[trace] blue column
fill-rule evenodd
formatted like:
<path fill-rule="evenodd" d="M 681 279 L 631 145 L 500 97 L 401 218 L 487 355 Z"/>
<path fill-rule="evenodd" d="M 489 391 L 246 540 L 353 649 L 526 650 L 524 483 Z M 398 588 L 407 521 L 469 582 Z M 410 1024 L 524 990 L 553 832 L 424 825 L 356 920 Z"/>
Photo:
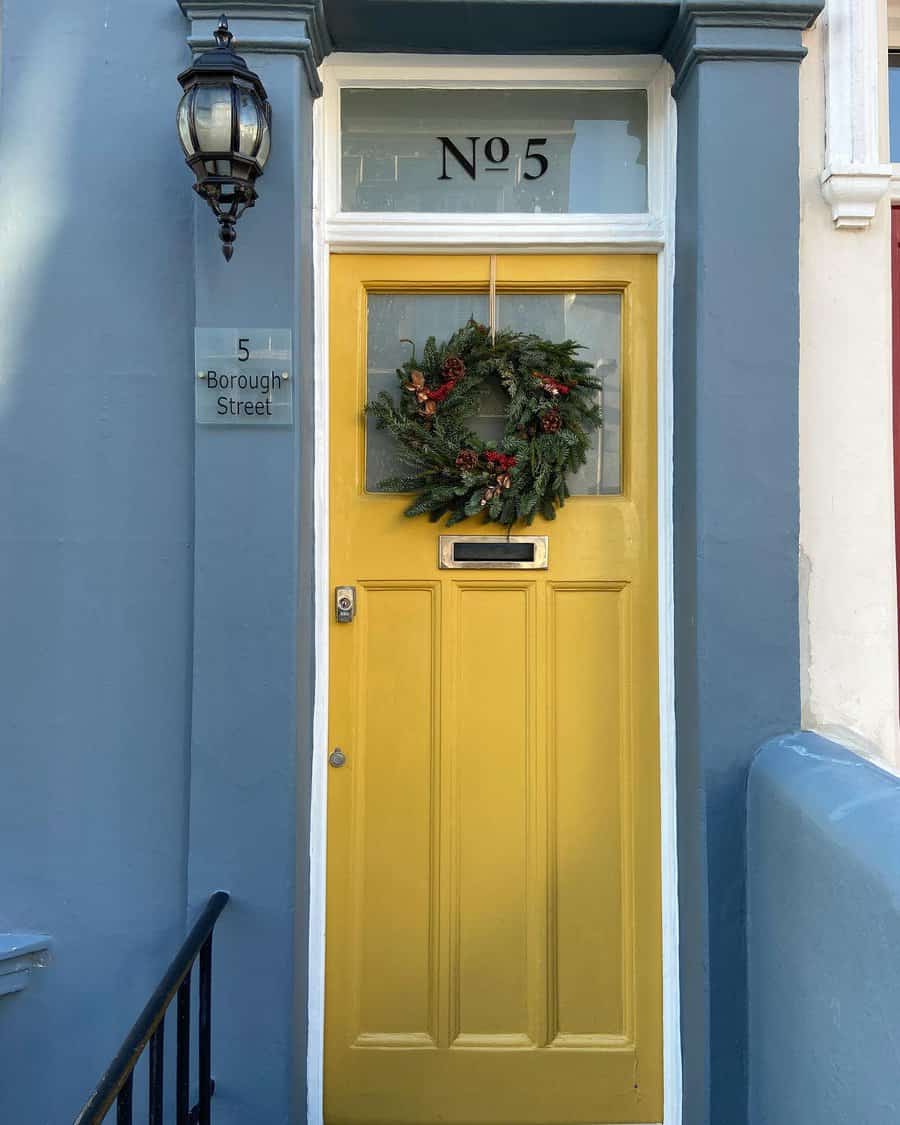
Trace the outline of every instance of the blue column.
<path fill-rule="evenodd" d="M 322 49 L 310 5 L 282 5 L 251 19 L 240 5 L 230 19 L 235 49 L 264 80 L 273 109 L 271 156 L 258 186 L 259 201 L 240 221 L 233 260 L 223 261 L 213 214 L 199 203 L 195 215 L 196 323 L 203 327 L 291 328 L 293 335 L 294 422 L 290 428 L 197 426 L 195 440 L 195 545 L 193 691 L 190 800 L 189 893 L 192 907 L 199 905 L 213 888 L 224 887 L 233 897 L 215 932 L 213 1041 L 216 1119 L 222 1125 L 285 1123 L 304 1120 L 309 787 L 312 709 L 312 419 L 313 415 L 312 260 L 312 104 L 319 87 L 315 71 Z M 219 6 L 183 3 L 193 20 L 191 46 L 207 48 Z"/>
<path fill-rule="evenodd" d="M 747 1119 L 747 1027 L 745 867 L 745 797 L 748 765 L 755 750 L 771 735 L 798 727 L 800 720 L 798 613 L 798 111 L 798 69 L 805 52 L 800 37 L 819 9 L 819 4 L 687 3 L 666 49 L 675 70 L 679 122 L 675 286 L 675 601 L 682 1024 L 685 1091 L 684 1122 L 739 1125 Z"/>

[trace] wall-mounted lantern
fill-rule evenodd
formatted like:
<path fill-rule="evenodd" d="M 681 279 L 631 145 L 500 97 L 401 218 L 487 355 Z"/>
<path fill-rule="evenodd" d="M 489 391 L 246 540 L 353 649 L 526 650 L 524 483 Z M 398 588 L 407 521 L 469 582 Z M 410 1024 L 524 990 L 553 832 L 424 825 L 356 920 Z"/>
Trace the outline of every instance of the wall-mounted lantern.
<path fill-rule="evenodd" d="M 177 122 L 179 137 L 188 164 L 196 176 L 195 191 L 208 202 L 218 220 L 224 257 L 230 261 L 236 236 L 235 225 L 238 219 L 256 200 L 255 180 L 261 175 L 270 151 L 271 108 L 262 81 L 230 47 L 233 37 L 223 14 L 214 35 L 218 47 L 200 54 L 178 78 L 184 92 L 178 107 Z"/>

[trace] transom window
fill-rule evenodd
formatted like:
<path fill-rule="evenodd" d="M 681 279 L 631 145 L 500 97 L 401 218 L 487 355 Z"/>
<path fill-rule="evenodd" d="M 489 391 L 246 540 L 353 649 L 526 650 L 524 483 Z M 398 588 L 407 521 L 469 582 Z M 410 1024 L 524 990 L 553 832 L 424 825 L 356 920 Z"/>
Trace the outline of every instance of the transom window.
<path fill-rule="evenodd" d="M 346 88 L 341 93 L 341 211 L 350 212 L 590 214 L 644 213 L 648 208 L 647 164 L 648 102 L 646 89 L 583 90 L 413 89 Z"/>
<path fill-rule="evenodd" d="M 437 246 L 450 250 L 507 246 L 607 246 L 618 243 L 653 252 L 665 243 L 673 176 L 671 69 L 660 56 L 629 58 L 472 56 L 337 55 L 322 63 L 323 97 L 318 104 L 323 234 L 330 247 Z"/>

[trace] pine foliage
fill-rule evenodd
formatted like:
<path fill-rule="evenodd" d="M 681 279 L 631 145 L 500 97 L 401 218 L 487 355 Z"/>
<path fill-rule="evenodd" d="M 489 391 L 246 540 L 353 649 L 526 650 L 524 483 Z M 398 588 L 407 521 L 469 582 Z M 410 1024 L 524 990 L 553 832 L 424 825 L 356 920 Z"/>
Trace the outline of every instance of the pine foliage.
<path fill-rule="evenodd" d="M 405 513 L 409 517 L 425 514 L 434 522 L 445 516 L 449 526 L 476 515 L 509 528 L 518 523 L 530 524 L 537 514 L 552 520 L 569 495 L 566 478 L 584 464 L 592 433 L 603 424 L 596 394 L 602 383 L 588 374 L 590 365 L 576 358 L 581 346 L 570 340 L 557 344 L 531 334 L 500 330 L 493 341 L 487 327 L 471 320 L 442 344 L 429 337 L 420 361 L 414 356 L 397 370 L 399 398 L 383 392 L 365 408 L 396 440 L 404 473 L 380 482 L 383 489 L 417 493 Z M 470 428 L 488 383 L 498 380 L 508 398 L 504 435 L 499 442 L 485 442 Z"/>

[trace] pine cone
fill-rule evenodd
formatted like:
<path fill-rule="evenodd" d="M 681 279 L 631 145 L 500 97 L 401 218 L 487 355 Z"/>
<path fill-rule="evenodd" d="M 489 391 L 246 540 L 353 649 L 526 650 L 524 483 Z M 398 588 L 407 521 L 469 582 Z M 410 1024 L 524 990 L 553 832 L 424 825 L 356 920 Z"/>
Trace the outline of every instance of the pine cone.
<path fill-rule="evenodd" d="M 541 416 L 540 420 L 541 430 L 545 433 L 556 433 L 561 429 L 562 423 L 562 418 L 558 411 L 554 410 Z"/>
<path fill-rule="evenodd" d="M 464 472 L 472 472 L 477 468 L 479 456 L 476 451 L 469 449 L 463 449 L 457 456 L 455 462 L 456 467 Z"/>
<path fill-rule="evenodd" d="M 465 374 L 465 366 L 463 361 L 457 356 L 448 356 L 443 363 L 442 371 L 442 375 L 445 380 L 460 380 Z"/>

